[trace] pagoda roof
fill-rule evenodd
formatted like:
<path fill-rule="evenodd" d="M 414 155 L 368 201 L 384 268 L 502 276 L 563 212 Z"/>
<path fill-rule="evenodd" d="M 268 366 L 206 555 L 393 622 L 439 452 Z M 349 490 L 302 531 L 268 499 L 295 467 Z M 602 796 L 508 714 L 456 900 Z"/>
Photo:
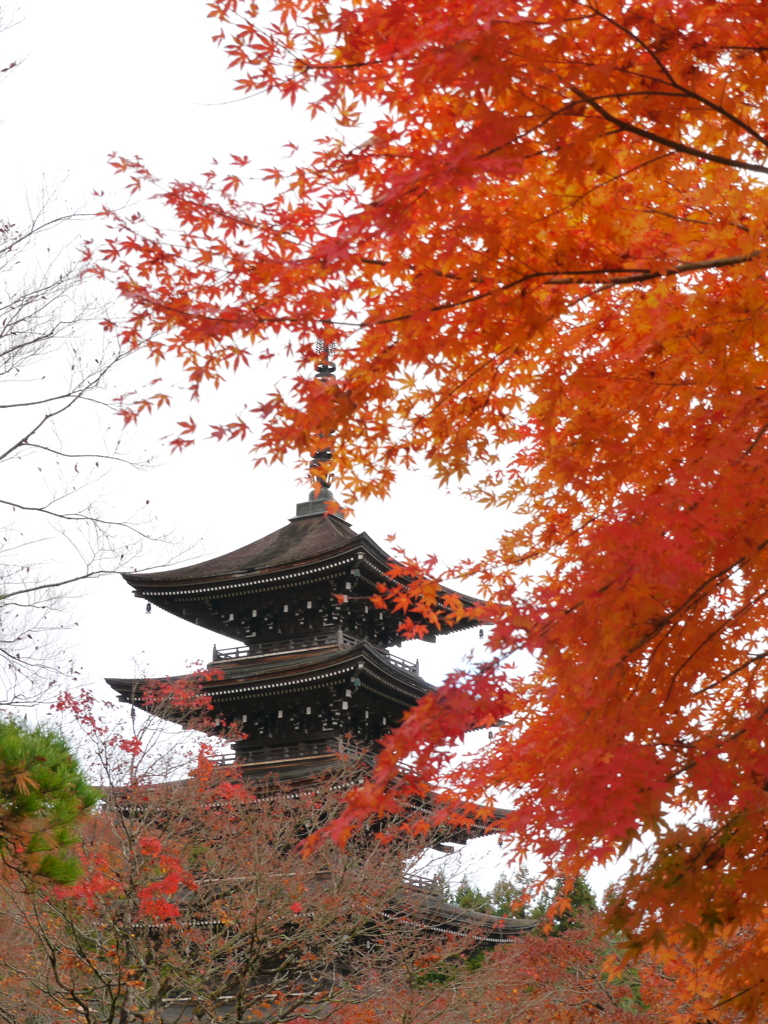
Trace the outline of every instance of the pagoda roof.
<path fill-rule="evenodd" d="M 339 516 L 314 511 L 297 515 L 284 526 L 262 538 L 228 553 L 189 566 L 154 572 L 123 573 L 123 577 L 134 589 L 136 595 L 182 617 L 195 621 L 225 635 L 243 640 L 251 635 L 238 627 L 230 627 L 226 618 L 216 617 L 214 602 L 225 602 L 258 593 L 299 590 L 340 574 L 364 575 L 371 586 L 385 579 L 396 561 L 365 533 L 357 533 Z M 478 624 L 474 617 L 465 617 L 439 630 L 429 626 L 429 640 L 439 631 L 454 632 Z M 440 587 L 440 595 L 458 597 L 466 608 L 476 607 L 483 602 L 446 587 Z M 199 602 L 197 606 L 189 605 L 189 601 Z"/>
<path fill-rule="evenodd" d="M 253 578 L 270 577 L 283 574 L 319 562 L 324 563 L 361 551 L 384 573 L 391 563 L 390 556 L 365 533 L 357 534 L 340 516 L 320 514 L 292 518 L 287 525 L 249 544 L 223 555 L 189 566 L 157 572 L 123 574 L 125 580 L 140 591 L 170 588 L 176 589 Z"/>
<path fill-rule="evenodd" d="M 417 919 L 422 927 L 439 931 L 447 931 L 458 935 L 475 937 L 479 943 L 501 944 L 515 941 L 519 936 L 536 928 L 540 922 L 536 919 L 507 916 L 501 917 L 450 904 L 433 894 L 426 894 L 421 904 L 413 907 L 417 914 Z"/>
<path fill-rule="evenodd" d="M 204 691 L 217 701 L 236 700 L 242 696 L 261 698 L 327 688 L 329 683 L 357 671 L 363 671 L 362 689 L 376 693 L 403 709 L 411 707 L 424 695 L 434 689 L 402 661 L 364 640 L 354 645 L 293 652 L 280 657 L 243 657 L 231 662 L 215 662 L 208 668 L 216 673 L 203 684 Z M 120 696 L 121 701 L 141 700 L 141 692 L 147 680 L 108 678 L 107 682 Z M 185 676 L 171 677 L 171 681 L 189 678 Z"/>

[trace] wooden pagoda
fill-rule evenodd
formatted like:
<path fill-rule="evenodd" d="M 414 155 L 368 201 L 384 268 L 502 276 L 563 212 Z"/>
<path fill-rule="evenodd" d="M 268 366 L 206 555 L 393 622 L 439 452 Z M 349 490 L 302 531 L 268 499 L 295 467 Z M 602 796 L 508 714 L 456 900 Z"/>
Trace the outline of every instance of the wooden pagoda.
<path fill-rule="evenodd" d="M 214 651 L 203 686 L 213 707 L 212 716 L 228 726 L 235 724 L 241 737 L 233 746 L 244 775 L 255 783 L 271 775 L 298 787 L 333 766 L 347 741 L 373 748 L 432 687 L 419 676 L 419 666 L 392 654 L 389 648 L 400 644 L 399 617 L 393 611 L 376 608 L 371 599 L 393 565 L 390 557 L 366 533 L 356 534 L 342 517 L 328 513 L 326 499 L 299 503 L 296 514 L 283 528 L 233 552 L 188 567 L 153 573 L 123 574 L 139 599 L 230 638 L 239 645 Z M 424 887 L 421 926 L 430 930 L 482 935 L 488 943 L 509 942 L 536 925 L 534 921 L 495 917 L 451 906 L 431 892 L 429 879 L 412 879 L 406 886 Z M 141 706 L 147 679 L 107 679 L 122 701 Z M 480 820 L 476 828 L 446 826 L 432 845 L 449 853 L 445 843 L 462 843 L 485 829 Z M 473 599 L 444 590 L 442 596 L 458 597 L 469 607 Z M 450 628 L 457 630 L 477 623 L 468 617 Z M 431 630 L 424 639 L 435 640 L 435 629 Z"/>
<path fill-rule="evenodd" d="M 274 775 L 295 787 L 334 766 L 346 741 L 372 749 L 432 687 L 419 676 L 419 665 L 391 654 L 390 647 L 400 646 L 402 616 L 372 600 L 382 582 L 389 581 L 394 560 L 365 533 L 356 533 L 335 509 L 329 483 L 333 456 L 329 439 L 321 438 L 309 468 L 314 488 L 285 527 L 227 554 L 187 567 L 152 573 L 123 574 L 139 599 L 233 640 L 237 646 L 215 650 L 202 684 L 222 728 L 235 725 L 241 738 L 234 744 L 235 759 L 252 782 Z M 534 922 L 509 918 L 500 919 L 450 906 L 429 892 L 427 879 L 420 926 L 438 931 L 482 933 L 488 942 L 507 942 L 534 926 Z M 141 707 L 147 680 L 108 678 L 121 700 Z M 435 846 L 468 840 L 473 830 L 448 826 Z M 332 380 L 335 369 L 325 349 L 316 374 L 320 383 Z M 468 608 L 478 605 L 472 598 L 444 589 L 437 596 L 438 604 L 450 597 L 453 608 L 457 599 Z M 443 628 L 442 632 L 465 629 L 477 623 L 469 616 Z M 437 630 L 424 620 L 424 641 L 436 641 Z"/>
<path fill-rule="evenodd" d="M 302 502 L 286 526 L 244 547 L 196 565 L 161 572 L 123 575 L 139 599 L 234 640 L 239 646 L 214 650 L 204 685 L 218 719 L 227 724 L 240 723 L 241 738 L 235 745 L 235 757 L 249 773 L 275 774 L 285 779 L 304 776 L 333 762 L 345 736 L 363 745 L 374 746 L 431 687 L 419 676 L 419 666 L 393 655 L 388 648 L 401 644 L 400 619 L 393 611 L 375 608 L 371 598 L 393 564 L 390 556 L 365 533 L 357 534 L 339 515 L 328 514 L 325 499 Z M 141 704 L 145 680 L 107 679 L 123 701 Z M 451 628 L 458 629 L 476 624 L 467 618 Z M 427 641 L 435 640 L 434 627 L 428 626 Z"/>

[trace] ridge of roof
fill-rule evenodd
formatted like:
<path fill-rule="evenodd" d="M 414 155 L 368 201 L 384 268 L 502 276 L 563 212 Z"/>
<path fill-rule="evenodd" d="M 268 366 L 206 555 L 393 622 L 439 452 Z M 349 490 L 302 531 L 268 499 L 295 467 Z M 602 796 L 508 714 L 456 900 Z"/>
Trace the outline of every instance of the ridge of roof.
<path fill-rule="evenodd" d="M 335 516 L 317 515 L 293 518 L 283 527 L 251 543 L 227 553 L 189 566 L 155 572 L 135 573 L 123 573 L 123 578 L 130 584 L 140 587 L 161 584 L 203 581 L 275 571 L 297 565 L 304 564 L 339 553 L 361 542 L 384 560 L 388 560 L 387 554 L 364 533 L 359 535 L 343 520 Z"/>

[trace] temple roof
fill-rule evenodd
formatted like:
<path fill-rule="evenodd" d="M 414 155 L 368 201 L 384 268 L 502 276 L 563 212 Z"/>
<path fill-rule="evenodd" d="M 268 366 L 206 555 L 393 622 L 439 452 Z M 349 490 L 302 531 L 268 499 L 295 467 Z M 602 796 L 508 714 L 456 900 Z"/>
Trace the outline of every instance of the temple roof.
<path fill-rule="evenodd" d="M 365 533 L 358 534 L 342 519 L 334 515 L 315 514 L 291 519 L 287 525 L 260 539 L 228 553 L 190 566 L 158 572 L 123 574 L 126 581 L 139 590 L 164 586 L 200 584 L 268 575 L 323 561 L 361 549 L 386 572 L 391 557 Z"/>
<path fill-rule="evenodd" d="M 303 693 L 314 689 L 327 690 L 329 683 L 357 671 L 362 675 L 362 689 L 376 693 L 401 709 L 412 707 L 423 695 L 435 689 L 419 677 L 407 663 L 364 641 L 351 646 L 332 646 L 265 656 L 244 657 L 228 662 L 216 662 L 207 667 L 212 677 L 203 683 L 204 691 L 220 702 L 246 695 L 251 700 L 263 700 L 267 697 L 294 692 Z M 147 680 L 108 678 L 107 682 L 120 696 L 121 701 L 130 702 L 139 697 Z M 176 681 L 189 677 L 177 676 L 170 679 Z"/>
<path fill-rule="evenodd" d="M 520 935 L 533 930 L 541 923 L 535 919 L 509 916 L 500 917 L 447 903 L 439 895 L 428 893 L 423 896 L 421 904 L 417 904 L 413 908 L 417 915 L 417 920 L 423 928 L 452 932 L 459 935 L 476 936 L 478 943 L 500 944 L 515 941 Z"/>
<path fill-rule="evenodd" d="M 340 517 L 324 513 L 325 503 L 308 501 L 309 511 L 300 511 L 288 524 L 264 537 L 228 553 L 190 566 L 154 572 L 122 574 L 137 596 L 177 616 L 249 645 L 282 634 L 313 631 L 331 623 L 385 646 L 400 644 L 402 613 L 392 608 L 378 609 L 366 625 L 358 621 L 361 602 L 369 603 L 380 583 L 385 582 L 395 560 L 365 533 L 357 533 Z M 469 615 L 436 625 L 419 611 L 411 611 L 413 621 L 427 626 L 422 639 L 433 641 L 438 632 L 453 632 L 477 625 L 477 617 Z M 466 610 L 481 604 L 476 599 L 441 586 L 436 595 L 438 609 L 457 597 Z M 340 592 L 354 603 L 339 610 L 337 596 Z M 322 601 L 327 605 L 320 615 Z"/>
<path fill-rule="evenodd" d="M 287 690 L 294 686 L 305 686 L 304 680 L 308 673 L 312 678 L 325 681 L 333 673 L 357 667 L 376 674 L 403 706 L 409 706 L 435 688 L 419 676 L 413 665 L 365 641 L 354 644 L 288 652 L 281 655 L 246 656 L 230 661 L 215 662 L 209 667 L 220 674 L 220 681 L 213 682 L 206 687 L 212 696 L 223 697 L 243 686 L 255 692 L 255 688 Z"/>

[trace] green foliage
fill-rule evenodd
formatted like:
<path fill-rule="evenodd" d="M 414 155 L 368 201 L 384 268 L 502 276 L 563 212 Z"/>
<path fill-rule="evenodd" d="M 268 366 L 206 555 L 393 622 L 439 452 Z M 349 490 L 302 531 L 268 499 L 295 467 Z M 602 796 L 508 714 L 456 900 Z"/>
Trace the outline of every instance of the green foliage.
<path fill-rule="evenodd" d="M 462 879 L 454 893 L 442 873 L 435 876 L 434 883 L 446 901 L 461 907 L 498 916 L 509 916 L 519 918 L 543 915 L 545 910 L 531 907 L 530 903 L 534 880 L 527 868 L 523 866 L 512 876 L 502 873 L 489 891 L 485 893 L 477 886 L 471 884 L 466 875 Z M 552 899 L 547 895 L 546 906 Z"/>
<path fill-rule="evenodd" d="M 11 868 L 33 876 L 64 884 L 74 881 L 81 873 L 79 862 L 69 851 L 78 839 L 74 826 L 81 815 L 96 804 L 99 792 L 88 784 L 64 737 L 56 730 L 40 726 L 32 727 L 23 722 L 7 719 L 0 721 L 0 857 L 6 869 Z"/>
<path fill-rule="evenodd" d="M 431 879 L 432 892 L 447 903 L 453 902 L 453 897 L 450 884 L 442 868 Z"/>
<path fill-rule="evenodd" d="M 551 923 L 551 933 L 556 935 L 574 927 L 579 927 L 579 917 L 583 912 L 592 913 L 597 912 L 597 900 L 585 876 L 580 873 L 567 890 L 565 880 L 562 876 L 542 893 L 534 911 L 534 916 L 549 916 Z M 570 901 L 570 908 L 550 916 L 548 912 L 550 907 L 564 896 Z"/>
<path fill-rule="evenodd" d="M 522 865 L 512 877 L 502 874 L 489 892 L 489 897 L 492 908 L 491 912 L 499 916 L 509 916 L 519 918 L 525 918 L 533 916 L 530 904 L 531 895 L 534 879 L 526 867 Z"/>
<path fill-rule="evenodd" d="M 478 887 L 471 884 L 468 878 L 464 876 L 453 894 L 443 874 L 436 876 L 435 884 L 439 886 L 444 899 L 460 907 L 498 916 L 544 919 L 550 916 L 552 934 L 560 934 L 570 928 L 579 926 L 579 917 L 584 912 L 596 912 L 597 900 L 584 875 L 577 876 L 566 895 L 565 888 L 565 879 L 561 877 L 554 883 L 544 888 L 535 904 L 530 903 L 535 879 L 524 865 L 511 877 L 503 873 L 488 892 L 484 892 Z M 554 903 L 565 896 L 570 900 L 570 908 L 551 916 L 548 912 Z"/>
<path fill-rule="evenodd" d="M 490 913 L 489 895 L 482 892 L 478 887 L 472 886 L 465 875 L 460 882 L 452 901 L 456 905 L 466 909 L 469 909 L 481 912 Z"/>

